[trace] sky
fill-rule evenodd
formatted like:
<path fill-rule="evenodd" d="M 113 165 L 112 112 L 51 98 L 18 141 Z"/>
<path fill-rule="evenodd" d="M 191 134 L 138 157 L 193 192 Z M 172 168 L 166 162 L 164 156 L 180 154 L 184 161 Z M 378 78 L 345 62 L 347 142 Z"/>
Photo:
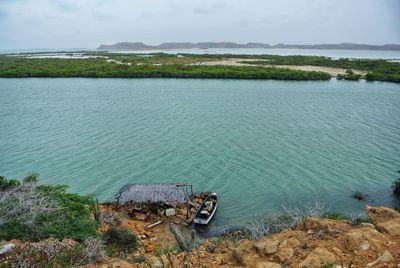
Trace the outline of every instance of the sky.
<path fill-rule="evenodd" d="M 141 42 L 154 45 L 165 42 L 187 42 L 226 41 L 242 43 L 253 42 L 261 42 L 274 45 L 278 43 L 293 44 L 311 44 L 347 42 L 373 44 L 400 44 L 400 0 L 244 0 L 37 0 L 0 0 L 0 49 L 47 48 L 95 48 L 102 44 L 111 44 L 122 41 Z"/>

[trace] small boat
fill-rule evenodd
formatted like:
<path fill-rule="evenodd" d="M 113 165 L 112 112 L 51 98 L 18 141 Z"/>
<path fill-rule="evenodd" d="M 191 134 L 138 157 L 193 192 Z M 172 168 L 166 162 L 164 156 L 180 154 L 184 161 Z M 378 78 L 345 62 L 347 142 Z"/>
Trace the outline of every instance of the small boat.
<path fill-rule="evenodd" d="M 207 196 L 200 206 L 196 212 L 194 220 L 195 225 L 196 224 L 207 225 L 211 220 L 215 214 L 217 207 L 217 203 L 218 199 L 216 193 L 211 193 L 211 194 Z"/>

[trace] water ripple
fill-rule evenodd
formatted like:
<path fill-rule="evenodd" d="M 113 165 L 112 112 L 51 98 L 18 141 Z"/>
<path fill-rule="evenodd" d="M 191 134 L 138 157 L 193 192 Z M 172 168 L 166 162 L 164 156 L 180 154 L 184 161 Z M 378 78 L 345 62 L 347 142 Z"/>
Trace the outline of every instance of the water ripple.
<path fill-rule="evenodd" d="M 373 197 L 373 204 L 395 205 L 389 189 L 392 180 L 396 178 L 400 160 L 400 85 L 391 83 L 341 82 L 335 80 L 323 82 L 247 81 L 226 80 L 126 79 L 0 79 L 0 174 L 17 179 L 32 171 L 40 172 L 42 182 L 69 184 L 73 191 L 93 194 L 103 200 L 112 200 L 115 191 L 126 183 L 137 182 L 193 182 L 197 191 L 218 191 L 222 197 L 218 220 L 239 222 L 244 212 L 264 211 L 269 212 L 279 210 L 282 204 L 287 202 L 300 203 L 317 195 L 335 211 L 346 212 L 361 210 L 363 204 L 349 197 L 355 191 L 364 191 Z"/>

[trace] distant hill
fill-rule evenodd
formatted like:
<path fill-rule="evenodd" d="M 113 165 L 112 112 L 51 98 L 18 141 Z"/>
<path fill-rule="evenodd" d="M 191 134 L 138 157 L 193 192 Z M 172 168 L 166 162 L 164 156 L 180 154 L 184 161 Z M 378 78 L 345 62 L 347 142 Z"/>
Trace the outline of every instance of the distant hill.
<path fill-rule="evenodd" d="M 108 49 L 123 50 L 127 49 L 134 50 L 159 49 L 189 49 L 198 48 L 202 49 L 215 48 L 271 48 L 271 46 L 267 44 L 259 43 L 255 43 L 239 44 L 232 42 L 202 42 L 198 43 L 184 42 L 177 42 L 163 43 L 159 45 L 151 46 L 152 45 L 147 45 L 141 42 L 120 42 L 112 45 L 100 45 L 99 49 L 103 49 L 107 50 Z"/>
<path fill-rule="evenodd" d="M 100 45 L 97 49 L 104 50 L 148 50 L 152 49 L 156 50 L 163 49 L 191 49 L 196 48 L 200 49 L 217 48 L 274 48 L 297 49 L 318 49 L 341 50 L 371 50 L 394 51 L 400 51 L 400 45 L 398 44 L 373 45 L 349 43 L 329 44 L 303 45 L 298 45 L 278 44 L 273 46 L 263 43 L 254 43 L 240 44 L 232 42 L 202 42 L 198 43 L 184 42 L 175 42 L 163 43 L 159 45 L 148 45 L 141 42 L 120 42 L 110 45 Z"/>
<path fill-rule="evenodd" d="M 306 45 L 294 45 L 278 44 L 272 47 L 274 48 L 301 49 L 323 49 L 344 50 L 381 50 L 394 51 L 392 50 L 399 51 L 400 49 L 400 45 L 395 44 L 375 45 L 362 44 L 348 43 L 340 43 L 338 44 L 328 44 Z"/>

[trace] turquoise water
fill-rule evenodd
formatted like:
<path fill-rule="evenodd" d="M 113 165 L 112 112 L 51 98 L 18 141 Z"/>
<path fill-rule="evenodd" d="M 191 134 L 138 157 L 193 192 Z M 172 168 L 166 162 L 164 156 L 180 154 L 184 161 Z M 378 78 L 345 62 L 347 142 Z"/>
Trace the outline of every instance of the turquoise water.
<path fill-rule="evenodd" d="M 290 203 L 296 205 L 317 197 L 335 211 L 346 213 L 361 211 L 364 204 L 399 206 L 393 198 L 390 187 L 392 181 L 399 176 L 400 160 L 400 85 L 395 83 L 338 81 L 334 80 L 317 82 L 173 79 L 87 79 L 79 78 L 61 79 L 40 78 L 36 79 L 0 79 L 0 174 L 12 178 L 20 178 L 32 171 L 38 172 L 42 183 L 69 184 L 72 191 L 94 195 L 102 200 L 113 200 L 114 193 L 127 182 L 193 182 L 195 191 L 216 191 L 222 197 L 216 221 L 239 223 L 245 214 L 256 212 L 276 212 L 284 204 Z M 350 197 L 355 190 L 369 194 L 366 202 L 360 202 Z"/>

